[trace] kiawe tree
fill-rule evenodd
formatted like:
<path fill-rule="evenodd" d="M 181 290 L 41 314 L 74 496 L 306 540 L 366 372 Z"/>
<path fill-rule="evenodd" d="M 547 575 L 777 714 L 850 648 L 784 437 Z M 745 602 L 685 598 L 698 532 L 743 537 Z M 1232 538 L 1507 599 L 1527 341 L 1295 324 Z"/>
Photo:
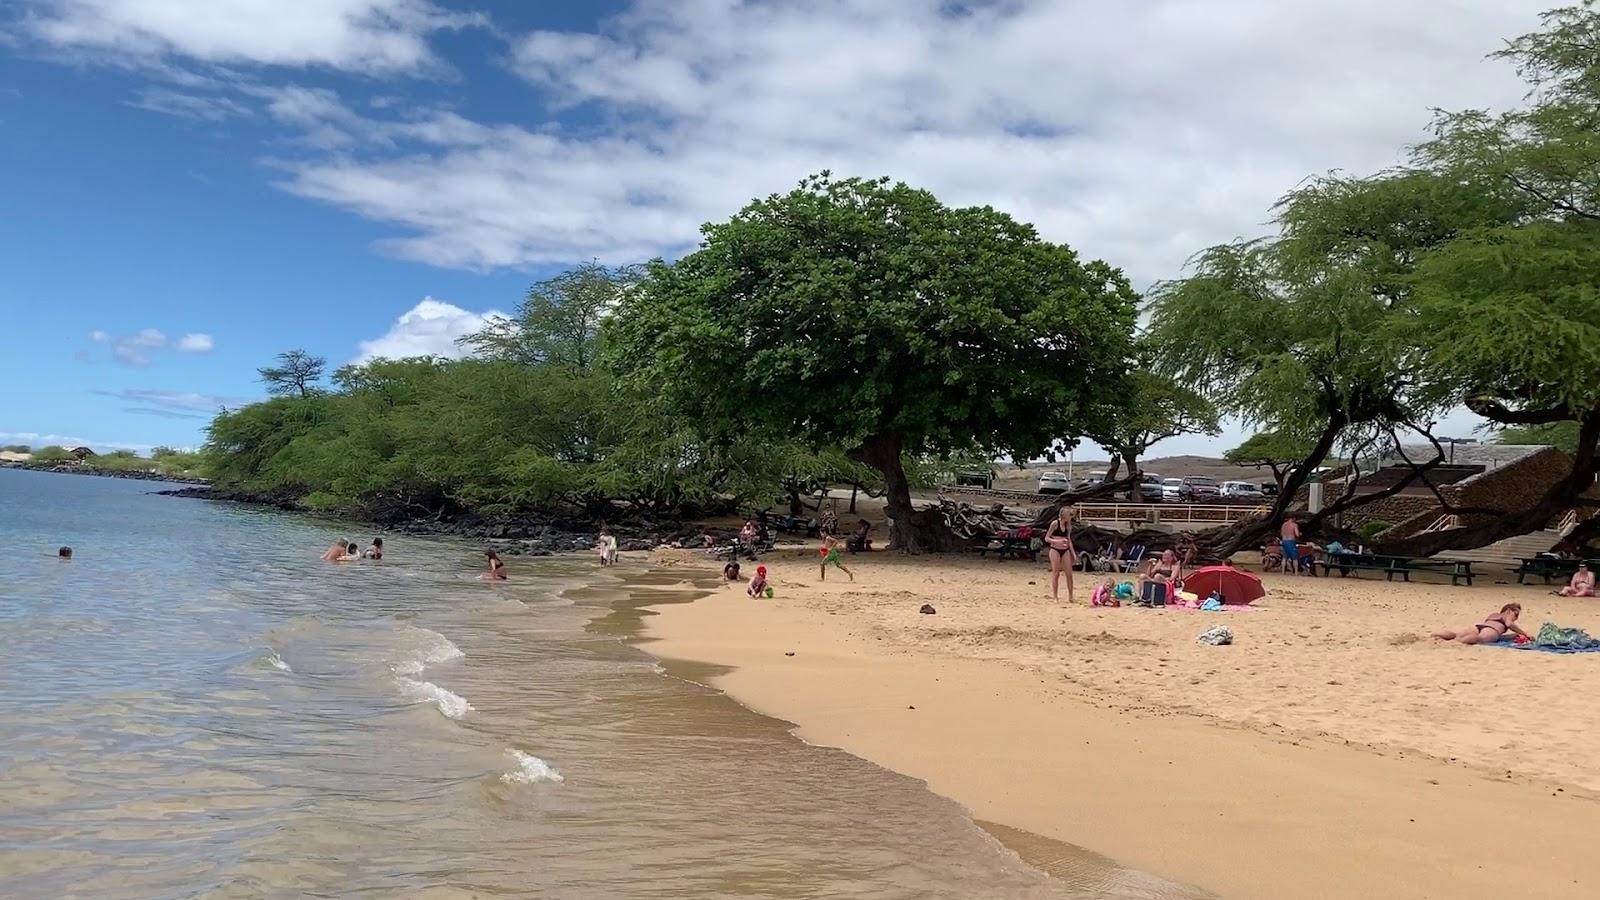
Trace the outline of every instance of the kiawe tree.
<path fill-rule="evenodd" d="M 1142 366 L 1129 372 L 1126 381 L 1126 404 L 1105 417 L 1105 421 L 1087 435 L 1113 455 L 1109 480 L 1113 480 L 1120 467 L 1125 465 L 1130 476 L 1138 473 L 1138 461 L 1155 443 L 1185 434 L 1217 435 L 1220 431 L 1216 409 L 1201 393 L 1176 379 Z M 1129 490 L 1134 501 L 1142 500 L 1142 482 L 1136 479 Z M 1156 353 L 1152 350 L 1145 356 L 1154 357 Z"/>
<path fill-rule="evenodd" d="M 1311 440 L 1282 429 L 1257 432 L 1241 444 L 1225 452 L 1224 459 L 1232 464 L 1269 469 L 1280 492 L 1291 469 L 1308 456 L 1312 445 Z"/>
<path fill-rule="evenodd" d="M 788 193 L 754 201 L 727 222 L 705 226 L 702 247 L 673 264 L 653 263 L 645 280 L 607 324 L 612 364 L 621 377 L 661 392 L 678 414 L 718 441 L 744 436 L 838 448 L 882 474 L 895 547 L 912 553 L 951 546 L 936 512 L 913 510 L 906 471 L 907 461 L 974 449 L 1030 459 L 1059 437 L 1094 430 L 1105 393 L 1119 388 L 1130 357 L 1136 298 L 1122 272 L 1101 261 L 1082 261 L 1070 247 L 1041 240 L 1033 227 L 987 207 L 948 208 L 928 192 L 886 180 L 833 179 L 823 172 Z"/>
<path fill-rule="evenodd" d="M 602 321 L 619 305 L 644 275 L 644 266 L 610 267 L 590 261 L 531 286 L 514 318 L 494 317 L 484 329 L 461 338 L 459 342 L 480 357 L 533 366 L 553 365 L 586 374 L 598 358 Z"/>
<path fill-rule="evenodd" d="M 301 348 L 277 354 L 277 365 L 259 368 L 258 373 L 269 395 L 276 397 L 298 396 L 303 398 L 315 393 L 326 368 L 326 358 L 313 356 Z"/>

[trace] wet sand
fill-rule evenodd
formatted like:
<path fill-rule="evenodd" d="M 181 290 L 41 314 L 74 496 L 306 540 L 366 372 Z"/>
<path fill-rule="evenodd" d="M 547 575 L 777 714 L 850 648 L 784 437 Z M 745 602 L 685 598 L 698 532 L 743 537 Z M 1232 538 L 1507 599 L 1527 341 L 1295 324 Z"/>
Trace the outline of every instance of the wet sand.
<path fill-rule="evenodd" d="M 802 739 L 843 749 L 919 779 L 990 821 L 1098 852 L 1127 866 L 1233 897 L 1572 897 L 1599 889 L 1586 863 L 1600 832 L 1600 772 L 1593 767 L 1593 699 L 1600 690 L 1600 656 L 1559 656 L 1416 640 L 1419 632 L 1473 622 L 1512 599 L 1524 603 L 1530 631 L 1547 619 L 1600 632 L 1600 602 L 1550 597 L 1544 587 L 1485 584 L 1472 588 L 1362 580 L 1268 577 L 1271 595 L 1251 611 L 1220 613 L 1087 608 L 1090 583 L 1078 584 L 1080 606 L 1051 605 L 1044 565 L 971 559 L 850 557 L 857 584 L 835 573 L 818 585 L 814 550 L 768 554 L 776 598 L 754 602 L 736 588 L 666 608 L 646 622 L 651 653 L 724 666 L 711 682 L 758 711 L 795 723 Z M 1199 646 L 1194 635 L 1218 622 L 1235 630 L 1232 647 Z M 658 564 L 702 569 L 709 562 L 692 554 L 663 554 Z"/>

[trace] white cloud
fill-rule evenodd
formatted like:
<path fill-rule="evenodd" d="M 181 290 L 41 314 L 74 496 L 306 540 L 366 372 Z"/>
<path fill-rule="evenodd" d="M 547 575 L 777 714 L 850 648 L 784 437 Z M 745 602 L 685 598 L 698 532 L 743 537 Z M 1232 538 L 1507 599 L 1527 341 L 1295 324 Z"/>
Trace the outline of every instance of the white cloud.
<path fill-rule="evenodd" d="M 126 389 L 118 391 L 94 391 L 94 393 L 134 403 L 176 412 L 213 413 L 224 407 L 236 408 L 252 402 L 252 399 L 194 392 L 151 389 Z"/>
<path fill-rule="evenodd" d="M 96 343 L 106 343 L 110 341 L 111 337 L 109 333 L 103 330 L 96 330 L 90 332 L 89 339 Z"/>
<path fill-rule="evenodd" d="M 244 118 L 252 115 L 251 109 L 238 101 L 225 96 L 185 93 L 166 88 L 148 88 L 141 91 L 129 104 L 135 107 L 176 117 L 205 122 L 218 122 L 233 118 Z"/>
<path fill-rule="evenodd" d="M 203 333 L 190 333 L 183 335 L 173 346 L 178 352 L 189 353 L 201 353 L 210 352 L 214 347 L 214 341 L 211 335 Z"/>
<path fill-rule="evenodd" d="M 33 39 L 59 51 L 69 51 L 97 61 L 159 66 L 173 59 L 223 65 L 243 64 L 330 68 L 365 73 L 406 73 L 438 68 L 440 64 L 427 44 L 428 35 L 437 30 L 485 24 L 480 15 L 447 13 L 428 0 L 203 0 L 39 0 L 25 22 Z"/>
<path fill-rule="evenodd" d="M 1506 37 L 1534 28 L 1545 0 L 1411 4 L 1361 0 L 1338 4 L 1252 0 L 974 4 L 958 14 L 937 0 L 890 4 L 853 0 L 824 3 L 641 0 L 598 33 L 536 32 L 515 42 L 511 63 L 550 107 L 583 107 L 583 127 L 489 125 L 436 113 L 386 121 L 363 118 L 343 104 L 317 112 L 303 128 L 340 134 L 340 152 L 288 162 L 287 189 L 410 231 L 383 246 L 398 255 L 441 266 L 479 268 L 670 255 L 694 244 L 699 223 L 725 217 L 752 197 L 788 188 L 807 173 L 884 174 L 930 188 L 950 203 L 991 203 L 1038 225 L 1043 234 L 1127 268 L 1137 284 L 1176 274 L 1187 257 L 1205 244 L 1262 233 L 1272 202 L 1307 175 L 1336 168 L 1365 172 L 1396 162 L 1406 144 L 1422 138 L 1432 108 L 1515 103 L 1524 89 L 1507 64 L 1482 59 Z"/>
<path fill-rule="evenodd" d="M 147 454 L 155 445 L 118 441 L 97 440 L 51 433 L 0 431 L 0 444 L 24 444 L 36 449 L 52 445 L 66 447 L 86 446 L 98 452 L 105 452 L 116 449 L 125 449 Z"/>
<path fill-rule="evenodd" d="M 384 335 L 374 339 L 360 342 L 355 362 L 366 362 L 376 358 L 398 359 L 421 356 L 455 358 L 466 355 L 456 343 L 457 338 L 482 329 L 490 319 L 505 314 L 492 310 L 481 315 L 430 297 L 426 297 L 398 318 Z"/>
<path fill-rule="evenodd" d="M 150 352 L 165 346 L 167 339 L 163 332 L 154 328 L 145 328 L 135 334 L 116 338 L 113 344 L 112 353 L 114 359 L 121 364 L 136 367 L 144 367 L 151 364 Z"/>

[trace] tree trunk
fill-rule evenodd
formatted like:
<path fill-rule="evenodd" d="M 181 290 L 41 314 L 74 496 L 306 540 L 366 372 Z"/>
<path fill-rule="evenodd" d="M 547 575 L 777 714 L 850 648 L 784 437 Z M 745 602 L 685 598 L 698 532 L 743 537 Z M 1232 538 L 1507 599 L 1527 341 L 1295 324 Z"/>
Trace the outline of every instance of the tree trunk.
<path fill-rule="evenodd" d="M 1252 522 L 1243 522 L 1213 530 L 1212 557 L 1226 558 L 1242 549 L 1253 548 L 1267 535 L 1272 534 L 1283 520 L 1299 489 L 1309 481 L 1311 475 L 1325 459 L 1348 422 L 1348 416 L 1337 409 L 1330 416 L 1321 435 L 1309 454 L 1288 472 L 1277 497 L 1266 518 Z"/>
<path fill-rule="evenodd" d="M 859 489 L 859 485 L 853 484 L 848 510 L 849 514 L 855 514 L 857 511 L 857 501 Z"/>
<path fill-rule="evenodd" d="M 938 508 L 918 511 L 913 508 L 902 458 L 903 445 L 900 435 L 892 433 L 881 433 L 870 438 L 850 454 L 857 460 L 876 469 L 884 476 L 886 488 L 884 496 L 887 515 L 890 519 L 890 546 L 903 553 L 946 552 L 962 548 L 966 544 L 948 528 Z"/>
<path fill-rule="evenodd" d="M 1143 498 L 1142 490 L 1143 484 L 1143 479 L 1137 465 L 1137 455 L 1128 451 L 1121 456 L 1127 467 L 1128 475 L 1134 478 L 1129 494 L 1131 502 L 1141 502 Z"/>

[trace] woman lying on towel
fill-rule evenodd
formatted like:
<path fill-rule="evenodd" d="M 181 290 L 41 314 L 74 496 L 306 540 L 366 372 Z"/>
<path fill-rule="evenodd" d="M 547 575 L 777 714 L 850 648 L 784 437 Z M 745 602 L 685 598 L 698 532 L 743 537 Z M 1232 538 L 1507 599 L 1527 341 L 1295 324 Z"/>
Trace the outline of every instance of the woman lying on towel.
<path fill-rule="evenodd" d="M 1500 612 L 1488 616 L 1479 624 L 1458 629 L 1445 629 L 1433 633 L 1433 637 L 1440 640 L 1455 641 L 1465 644 L 1495 643 L 1513 634 L 1529 637 L 1516 623 L 1522 609 L 1520 603 L 1511 603 L 1503 606 Z"/>

